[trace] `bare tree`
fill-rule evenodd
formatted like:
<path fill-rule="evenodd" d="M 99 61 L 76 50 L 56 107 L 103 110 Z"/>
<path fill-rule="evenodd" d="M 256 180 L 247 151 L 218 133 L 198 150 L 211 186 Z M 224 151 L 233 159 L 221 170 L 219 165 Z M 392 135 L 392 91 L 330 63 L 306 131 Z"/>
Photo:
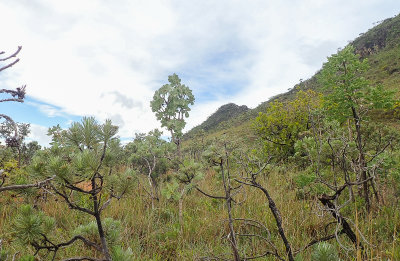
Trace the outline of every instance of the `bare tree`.
<path fill-rule="evenodd" d="M 0 118 L 4 118 L 10 127 L 9 134 L 6 138 L 6 146 L 17 148 L 19 152 L 19 156 L 18 165 L 20 165 L 20 141 L 21 141 L 19 137 L 18 126 L 11 117 L 5 114 L 0 114 Z M 53 178 L 48 178 L 42 181 L 35 183 L 31 184 L 17 185 L 11 185 L 5 186 L 6 180 L 6 176 L 3 169 L 0 169 L 0 192 L 4 191 L 19 190 L 30 188 L 39 188 L 51 181 Z M 7 89 L 0 89 L 0 94 L 10 95 L 11 97 L 0 98 L 0 102 L 18 102 L 23 103 L 25 96 L 25 90 L 26 86 L 24 85 L 22 86 L 15 89 L 17 90 Z M 9 68 L 18 63 L 20 59 L 16 58 L 22 48 L 20 45 L 17 50 L 13 54 L 3 57 L 2 56 L 6 53 L 3 51 L 0 52 L 0 62 L 5 63 L 5 65 L 0 65 L 0 72 L 1 72 Z"/>
<path fill-rule="evenodd" d="M 223 141 L 222 147 L 210 146 L 208 150 L 205 151 L 204 155 L 207 161 L 212 165 L 218 167 L 220 172 L 223 184 L 224 192 L 224 196 L 216 196 L 205 192 L 198 187 L 195 188 L 204 195 L 211 198 L 224 200 L 227 208 L 229 233 L 226 238 L 230 244 L 232 251 L 233 256 L 235 261 L 239 261 L 242 260 L 239 254 L 237 238 L 234 227 L 234 223 L 235 219 L 233 218 L 232 209 L 232 203 L 236 201 L 232 198 L 239 193 L 242 186 L 240 183 L 237 187 L 232 186 L 232 180 L 230 166 L 230 152 L 227 147 L 227 143 Z"/>
<path fill-rule="evenodd" d="M 286 256 L 290 261 L 294 261 L 292 247 L 288 240 L 282 225 L 282 217 L 280 212 L 275 202 L 271 196 L 267 188 L 262 185 L 258 180 L 259 174 L 264 173 L 265 168 L 269 162 L 271 158 L 264 162 L 257 160 L 252 159 L 246 154 L 242 153 L 239 157 L 239 161 L 242 168 L 242 174 L 240 179 L 234 179 L 238 182 L 261 190 L 266 197 L 268 201 L 268 205 L 273 215 L 278 229 L 279 235 L 285 246 L 286 250 Z M 270 252 L 280 259 L 285 260 L 279 256 L 277 252 Z"/>
<path fill-rule="evenodd" d="M 24 85 L 22 86 L 15 89 L 17 90 L 7 89 L 0 89 L 0 93 L 11 95 L 11 97 L 7 97 L 0 100 L 0 102 L 6 102 L 10 101 L 19 102 L 24 102 L 25 94 L 25 90 L 26 86 Z M 7 121 L 13 126 L 14 130 L 14 136 L 8 137 L 6 141 L 7 146 L 14 147 L 19 147 L 18 136 L 18 128 L 16 124 L 11 117 L 4 114 L 0 114 L 0 118 L 4 118 Z M 0 72 L 4 71 L 19 62 L 19 58 L 16 57 L 23 47 L 19 46 L 16 52 L 10 55 L 3 58 L 0 58 L 0 62 L 5 62 L 5 65 L 0 65 Z M 4 51 L 0 52 L 0 57 L 6 53 Z"/>

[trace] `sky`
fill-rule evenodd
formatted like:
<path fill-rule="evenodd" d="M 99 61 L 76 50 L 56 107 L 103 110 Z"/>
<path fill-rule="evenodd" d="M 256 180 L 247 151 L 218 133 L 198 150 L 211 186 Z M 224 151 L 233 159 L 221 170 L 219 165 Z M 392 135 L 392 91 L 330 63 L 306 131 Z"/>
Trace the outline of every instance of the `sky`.
<path fill-rule="evenodd" d="M 10 69 L 0 72 L 0 88 L 14 88 L 27 84 L 27 95 L 24 103 L 0 103 L 0 112 L 9 115 L 16 121 L 32 124 L 29 140 L 35 140 L 46 146 L 51 139 L 46 135 L 48 127 L 59 124 L 64 128 L 86 116 L 94 116 L 100 122 L 110 118 L 119 128 L 119 135 L 125 142 L 133 138 L 135 133 L 146 132 L 161 126 L 150 109 L 150 102 L 155 91 L 167 82 L 168 76 L 175 73 L 182 79 L 182 83 L 191 88 L 196 100 L 187 120 L 186 131 L 201 123 L 221 106 L 230 102 L 253 108 L 277 94 L 282 93 L 317 72 L 329 56 L 380 21 L 400 13 L 400 1 L 396 0 L 223 0 L 175 0 L 71 0 L 67 1 L 41 0 L 0 0 L 0 51 L 11 54 L 21 45 L 20 61 Z"/>

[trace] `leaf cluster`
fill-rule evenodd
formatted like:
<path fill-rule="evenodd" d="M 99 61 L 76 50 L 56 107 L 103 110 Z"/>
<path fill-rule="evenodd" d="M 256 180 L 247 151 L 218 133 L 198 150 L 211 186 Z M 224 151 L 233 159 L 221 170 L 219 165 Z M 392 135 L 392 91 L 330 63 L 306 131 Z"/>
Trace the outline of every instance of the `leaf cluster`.
<path fill-rule="evenodd" d="M 161 121 L 162 127 L 166 127 L 169 131 L 173 132 L 173 139 L 178 138 L 182 136 L 182 131 L 186 124 L 184 118 L 189 117 L 189 112 L 190 110 L 189 105 L 193 105 L 195 99 L 190 88 L 183 84 L 181 84 L 181 80 L 176 73 L 168 77 L 169 84 L 166 84 L 156 91 L 150 104 L 152 111 L 156 113 L 157 120 Z"/>

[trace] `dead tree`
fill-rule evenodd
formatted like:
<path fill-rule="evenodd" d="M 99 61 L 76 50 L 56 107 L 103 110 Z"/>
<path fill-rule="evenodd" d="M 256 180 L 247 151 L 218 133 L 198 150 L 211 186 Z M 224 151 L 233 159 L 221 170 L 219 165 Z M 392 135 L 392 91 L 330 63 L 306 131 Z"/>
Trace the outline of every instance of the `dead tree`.
<path fill-rule="evenodd" d="M 289 261 L 294 261 L 292 247 L 287 238 L 282 224 L 282 217 L 280 212 L 275 202 L 271 196 L 267 188 L 260 184 L 260 183 L 257 179 L 259 175 L 264 172 L 265 168 L 269 162 L 271 158 L 268 159 L 267 162 L 263 163 L 259 161 L 250 159 L 249 156 L 242 153 L 239 161 L 242 167 L 242 174 L 240 179 L 234 179 L 241 184 L 247 185 L 258 189 L 267 197 L 268 203 L 269 208 L 273 215 L 278 229 L 279 235 L 285 246 L 286 251 L 286 255 Z M 276 251 L 275 256 L 279 257 L 281 260 L 285 260 L 279 256 Z"/>
<path fill-rule="evenodd" d="M 34 184 L 15 185 L 11 185 L 5 186 L 6 180 L 6 176 L 3 169 L 0 169 L 0 192 L 5 191 L 17 190 L 21 190 L 29 188 L 39 188 L 46 184 L 54 178 L 49 178 Z M 0 102 L 18 102 L 23 103 L 25 96 L 25 90 L 26 86 L 24 85 L 22 86 L 15 89 L 17 90 L 7 89 L 0 89 L 0 94 L 10 95 L 12 97 L 7 97 L 0 99 Z M 18 148 L 19 154 L 20 156 L 20 141 L 18 131 L 18 127 L 12 118 L 4 114 L 0 114 L 0 118 L 4 118 L 11 126 L 13 130 L 14 135 L 6 138 L 6 145 L 9 147 Z M 5 55 L 4 51 L 0 52 L 0 61 L 1 62 L 5 63 L 5 65 L 0 65 L 0 72 L 4 71 L 19 62 L 19 58 L 16 58 L 22 48 L 20 45 L 17 50 L 12 54 L 1 58 L 1 56 Z M 18 167 L 20 163 L 20 157 L 19 155 Z"/>
<path fill-rule="evenodd" d="M 239 186 L 234 187 L 231 182 L 232 180 L 230 166 L 230 152 L 227 147 L 227 143 L 224 141 L 221 147 L 214 146 L 210 146 L 203 155 L 208 162 L 213 166 L 219 167 L 219 172 L 220 172 L 223 184 L 224 194 L 220 196 L 212 195 L 202 190 L 197 186 L 195 188 L 202 194 L 208 197 L 216 199 L 224 200 L 227 208 L 228 220 L 227 218 L 229 233 L 226 238 L 230 244 L 234 261 L 238 261 L 242 260 L 239 254 L 237 238 L 234 227 L 234 220 L 232 213 L 232 204 L 236 201 L 232 198 L 239 193 L 242 186 L 240 183 Z"/>
<path fill-rule="evenodd" d="M 10 123 L 14 131 L 14 135 L 6 138 L 6 145 L 9 147 L 18 148 L 18 167 L 20 164 L 20 153 L 21 155 L 20 146 L 20 141 L 18 133 L 18 129 L 17 125 L 12 118 L 4 114 L 0 114 L 0 118 L 4 118 L 8 122 Z M 25 90 L 26 86 L 24 85 L 15 89 L 16 90 L 10 89 L 0 89 L 0 94 L 10 95 L 12 97 L 7 97 L 0 99 L 0 102 L 24 102 L 25 94 Z M 5 55 L 5 52 L 0 52 L 0 62 L 5 63 L 5 65 L 0 65 L 0 72 L 4 71 L 19 62 L 19 58 L 16 58 L 22 48 L 20 45 L 17 50 L 12 54 L 8 56 L 1 58 L 2 55 Z"/>
<path fill-rule="evenodd" d="M 7 89 L 0 89 L 0 93 L 11 95 L 11 97 L 7 97 L 0 100 L 0 102 L 6 102 L 10 101 L 19 102 L 24 102 L 25 94 L 25 90 L 26 86 L 24 85 L 22 86 L 15 89 L 17 90 Z M 16 52 L 10 55 L 3 58 L 0 58 L 0 62 L 5 62 L 5 65 L 0 65 L 0 72 L 1 72 L 9 68 L 18 63 L 20 59 L 15 57 L 18 55 L 22 48 L 23 47 L 19 46 Z M 14 136 L 7 138 L 6 141 L 7 146 L 14 147 L 18 147 L 18 130 L 17 126 L 11 117 L 4 114 L 0 114 L 0 118 L 3 118 L 7 121 L 11 123 L 14 128 Z M 0 52 L 0 56 L 5 54 L 5 51 Z"/>

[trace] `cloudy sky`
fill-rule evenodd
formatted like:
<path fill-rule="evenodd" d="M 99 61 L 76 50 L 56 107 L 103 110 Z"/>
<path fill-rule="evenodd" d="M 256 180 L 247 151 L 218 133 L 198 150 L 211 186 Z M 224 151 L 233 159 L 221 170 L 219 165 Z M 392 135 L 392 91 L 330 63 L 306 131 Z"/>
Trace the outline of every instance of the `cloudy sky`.
<path fill-rule="evenodd" d="M 0 88 L 13 88 L 27 84 L 27 97 L 24 104 L 1 103 L 0 107 L 1 113 L 6 113 L 19 122 L 30 122 L 32 127 L 31 139 L 39 140 L 43 144 L 48 143 L 47 127 L 59 124 L 66 129 L 72 121 L 79 121 L 82 116 L 94 116 L 100 121 L 109 118 L 120 127 L 119 135 L 127 141 L 136 132 L 145 132 L 160 126 L 149 106 L 154 91 L 167 82 L 168 75 L 177 73 L 185 84 L 193 90 L 196 100 L 188 120 L 187 130 L 199 124 L 222 105 L 229 102 L 255 107 L 272 96 L 284 92 L 303 79 L 311 77 L 321 66 L 327 57 L 381 20 L 396 15 L 400 12 L 400 0 L 392 0 L 204 0 L 200 1 L 188 0 L 120 0 L 116 1 L 106 0 L 0 0 L 0 50 L 10 54 L 20 45 L 24 46 L 19 55 L 20 62 L 10 69 L 0 73 Z"/>

